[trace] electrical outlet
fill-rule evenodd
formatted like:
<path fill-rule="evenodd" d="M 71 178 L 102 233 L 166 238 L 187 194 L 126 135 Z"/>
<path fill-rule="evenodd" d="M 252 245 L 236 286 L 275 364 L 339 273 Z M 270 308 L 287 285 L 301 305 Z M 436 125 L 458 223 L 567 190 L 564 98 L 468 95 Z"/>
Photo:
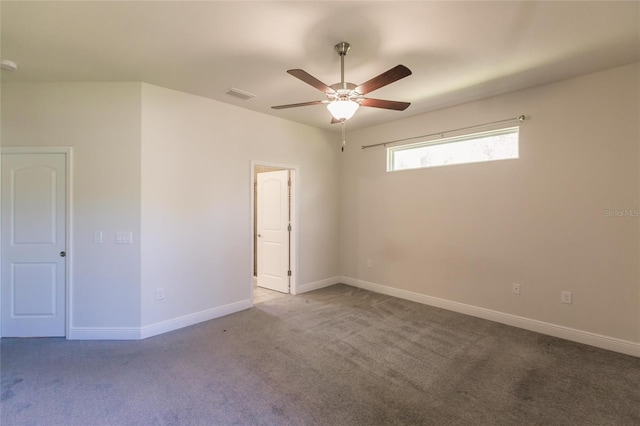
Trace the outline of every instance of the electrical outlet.
<path fill-rule="evenodd" d="M 568 291 L 562 291 L 561 294 L 561 299 L 562 303 L 569 304 L 573 303 L 572 302 L 572 292 Z"/>
<path fill-rule="evenodd" d="M 367 266 L 368 268 L 372 267 L 373 262 L 371 261 L 373 260 L 369 259 L 367 261 Z"/>
<path fill-rule="evenodd" d="M 156 291 L 156 300 L 163 300 L 165 297 L 164 289 L 162 288 L 157 288 Z"/>
<path fill-rule="evenodd" d="M 520 284 L 514 283 L 512 285 L 512 293 L 515 294 L 520 294 L 521 290 L 521 288 Z"/>

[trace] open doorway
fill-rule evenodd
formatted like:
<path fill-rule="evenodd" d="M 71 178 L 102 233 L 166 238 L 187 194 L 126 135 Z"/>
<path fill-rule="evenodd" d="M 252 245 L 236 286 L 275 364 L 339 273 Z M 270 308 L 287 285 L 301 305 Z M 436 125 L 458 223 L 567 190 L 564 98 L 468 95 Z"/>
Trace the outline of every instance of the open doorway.
<path fill-rule="evenodd" d="M 296 190 L 297 166 L 294 165 L 252 161 L 251 169 L 252 175 L 252 221 L 253 235 L 252 254 L 254 279 L 252 290 L 252 299 L 256 302 L 289 293 L 296 294 L 297 280 L 297 204 Z"/>

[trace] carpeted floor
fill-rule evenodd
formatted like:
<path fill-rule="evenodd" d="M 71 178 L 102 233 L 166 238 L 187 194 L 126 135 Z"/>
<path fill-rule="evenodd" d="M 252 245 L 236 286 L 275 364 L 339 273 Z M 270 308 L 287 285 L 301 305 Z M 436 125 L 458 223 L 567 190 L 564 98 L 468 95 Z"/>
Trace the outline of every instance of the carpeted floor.
<path fill-rule="evenodd" d="M 602 350 L 346 286 L 338 285 L 301 295 L 269 298 L 249 310 L 141 341 L 67 341 L 63 339 L 1 339 L 2 425 L 465 425 L 640 425 L 640 359 Z"/>

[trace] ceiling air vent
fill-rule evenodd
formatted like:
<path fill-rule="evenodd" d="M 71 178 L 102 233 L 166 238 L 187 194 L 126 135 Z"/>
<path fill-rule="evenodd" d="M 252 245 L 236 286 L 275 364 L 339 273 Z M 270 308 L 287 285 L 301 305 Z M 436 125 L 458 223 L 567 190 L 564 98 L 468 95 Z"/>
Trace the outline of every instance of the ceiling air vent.
<path fill-rule="evenodd" d="M 248 100 L 257 96 L 254 94 L 237 89 L 232 87 L 225 93 L 228 95 L 244 100 Z"/>

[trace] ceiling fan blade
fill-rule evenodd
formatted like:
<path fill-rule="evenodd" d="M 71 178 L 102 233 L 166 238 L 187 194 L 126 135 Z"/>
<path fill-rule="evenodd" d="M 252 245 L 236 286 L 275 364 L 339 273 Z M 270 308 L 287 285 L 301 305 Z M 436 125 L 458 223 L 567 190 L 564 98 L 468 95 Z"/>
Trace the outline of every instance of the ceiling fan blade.
<path fill-rule="evenodd" d="M 405 102 L 393 101 L 377 99 L 364 98 L 360 103 L 361 106 L 371 107 L 402 111 L 406 109 L 410 104 L 409 102 Z"/>
<path fill-rule="evenodd" d="M 297 78 L 319 90 L 327 94 L 333 93 L 336 91 L 330 87 L 309 74 L 305 71 L 301 69 L 292 69 L 287 71 L 288 73 Z"/>
<path fill-rule="evenodd" d="M 358 86 L 355 90 L 359 93 L 364 95 L 387 85 L 408 76 L 413 73 L 404 65 L 397 65 L 397 66 Z"/>
<path fill-rule="evenodd" d="M 309 101 L 311 102 L 307 102 L 292 104 L 273 106 L 270 108 L 274 109 L 282 109 L 298 107 L 306 106 L 315 105 L 326 103 L 328 102 L 326 101 Z"/>

